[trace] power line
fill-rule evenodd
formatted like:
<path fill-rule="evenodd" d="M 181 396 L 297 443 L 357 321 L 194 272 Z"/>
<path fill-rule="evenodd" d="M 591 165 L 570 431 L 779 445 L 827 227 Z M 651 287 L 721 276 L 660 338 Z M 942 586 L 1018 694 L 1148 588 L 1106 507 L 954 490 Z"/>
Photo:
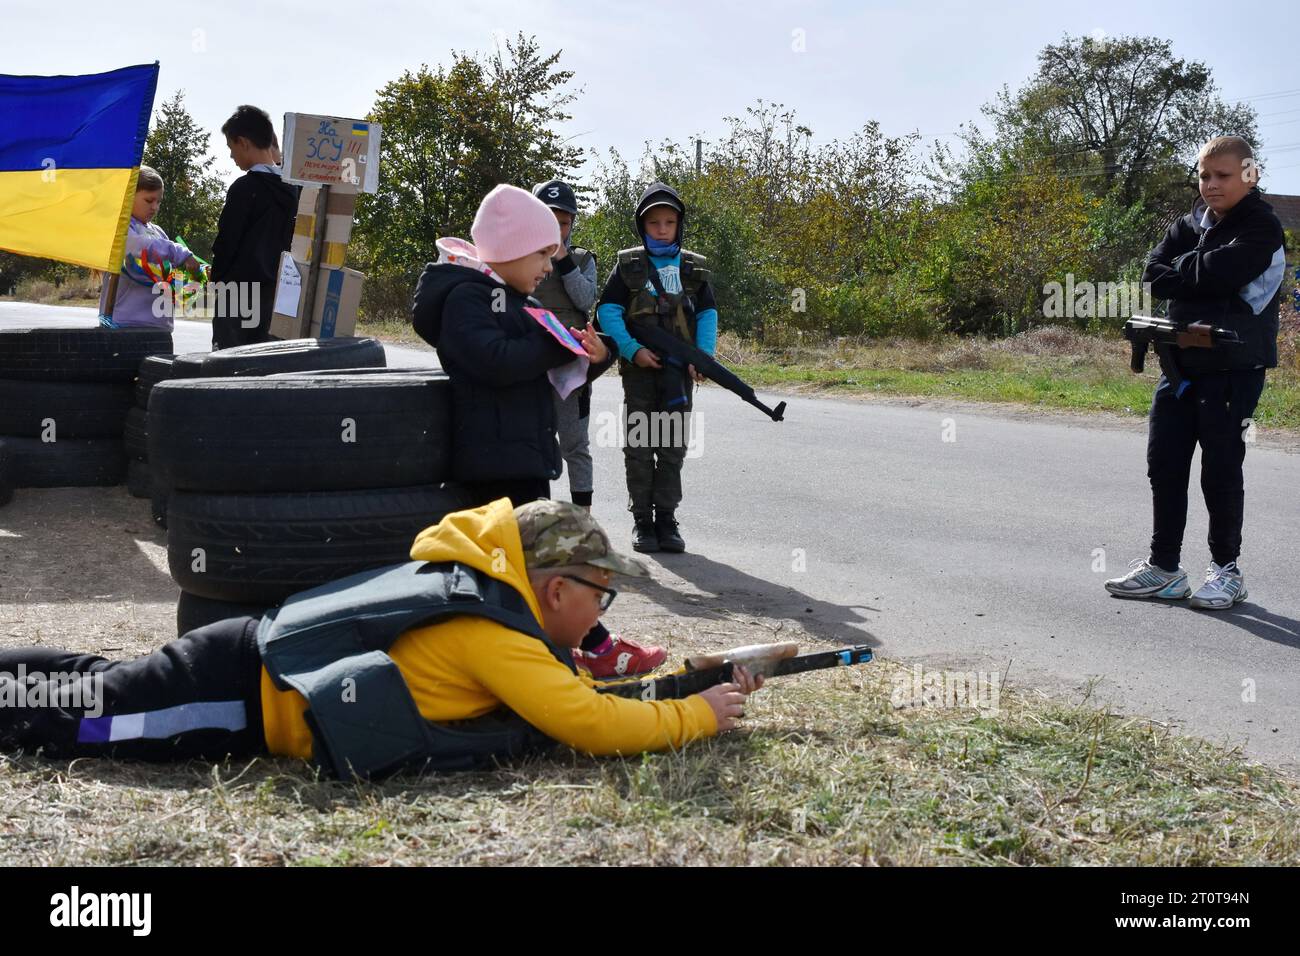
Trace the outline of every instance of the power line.
<path fill-rule="evenodd" d="M 1281 98 L 1285 98 L 1296 95 L 1300 95 L 1300 88 L 1288 90 L 1277 91 L 1244 97 L 1231 97 L 1239 101 L 1254 101 Z"/>

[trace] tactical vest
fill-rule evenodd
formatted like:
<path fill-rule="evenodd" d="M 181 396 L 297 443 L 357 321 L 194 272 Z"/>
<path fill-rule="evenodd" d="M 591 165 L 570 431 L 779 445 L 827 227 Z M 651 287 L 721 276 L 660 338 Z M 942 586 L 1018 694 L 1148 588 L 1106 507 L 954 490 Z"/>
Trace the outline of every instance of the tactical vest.
<path fill-rule="evenodd" d="M 588 314 L 578 309 L 573 303 L 564 287 L 563 280 L 558 271 L 552 271 L 532 294 L 547 309 L 555 314 L 566 327 L 584 328 L 589 319 Z M 595 258 L 592 253 L 580 248 L 571 248 L 569 253 L 579 271 Z"/>
<path fill-rule="evenodd" d="M 680 293 L 672 294 L 659 287 L 658 271 L 654 267 L 644 246 L 619 250 L 617 268 L 621 279 L 631 294 L 625 310 L 625 318 L 652 322 L 692 344 L 695 342 L 696 297 L 710 276 L 705 257 L 683 249 L 680 254 L 681 261 L 680 270 L 682 289 Z M 647 285 L 653 285 L 659 294 L 652 293 Z"/>
<path fill-rule="evenodd" d="M 263 662 L 277 689 L 294 689 L 309 702 L 305 718 L 314 738 L 313 758 L 319 766 L 341 778 L 380 776 L 417 762 L 438 771 L 472 769 L 550 747 L 554 742 L 514 713 L 504 710 L 470 720 L 441 723 L 429 722 L 420 713 L 400 671 L 387 651 L 403 632 L 464 615 L 483 617 L 542 641 L 553 656 L 576 674 L 569 652 L 556 647 L 540 627 L 520 592 L 494 578 L 462 564 L 415 561 L 360 573 L 296 595 L 265 615 L 256 634 Z"/>

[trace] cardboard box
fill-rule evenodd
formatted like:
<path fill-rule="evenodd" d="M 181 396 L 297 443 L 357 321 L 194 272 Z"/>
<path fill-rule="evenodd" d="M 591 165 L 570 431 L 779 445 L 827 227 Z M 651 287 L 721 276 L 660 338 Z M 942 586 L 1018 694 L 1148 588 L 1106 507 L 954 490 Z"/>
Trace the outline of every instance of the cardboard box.
<path fill-rule="evenodd" d="M 332 187 L 327 201 L 324 242 L 322 256 L 322 267 L 339 268 L 343 266 L 355 214 L 356 193 L 338 193 Z M 321 188 L 316 185 L 302 188 L 290 252 L 295 261 L 310 263 L 316 225 L 316 209 Z"/>
<path fill-rule="evenodd" d="M 331 269 L 323 268 L 319 271 L 311 324 L 306 337 L 325 338 L 352 336 L 355 330 L 364 274 L 345 268 Z M 274 301 L 270 335 L 280 339 L 301 338 L 301 319 L 305 296 L 301 293 L 310 271 L 307 264 L 293 260 L 288 253 L 283 253 L 281 265 L 281 278 Z"/>
<path fill-rule="evenodd" d="M 305 185 L 325 183 L 342 193 L 377 192 L 381 129 L 379 124 L 354 119 L 285 112 L 282 141 L 283 163 L 282 178 L 286 181 Z"/>

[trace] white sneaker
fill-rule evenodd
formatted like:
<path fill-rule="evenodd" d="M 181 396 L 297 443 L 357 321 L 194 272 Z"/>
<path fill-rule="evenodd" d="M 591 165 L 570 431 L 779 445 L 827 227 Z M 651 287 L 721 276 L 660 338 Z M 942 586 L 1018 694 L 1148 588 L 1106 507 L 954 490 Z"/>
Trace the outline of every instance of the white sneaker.
<path fill-rule="evenodd" d="M 1193 607 L 1204 609 L 1227 609 L 1246 599 L 1247 591 L 1244 582 L 1244 577 L 1234 560 L 1223 567 L 1212 561 L 1206 573 L 1206 580 L 1190 599 L 1189 604 Z"/>
<path fill-rule="evenodd" d="M 1180 567 L 1176 572 L 1168 572 L 1150 563 L 1148 559 L 1136 559 L 1128 566 L 1133 570 L 1121 577 L 1107 580 L 1104 585 L 1107 591 L 1114 595 L 1129 598 L 1156 598 L 1168 600 L 1181 600 L 1191 594 L 1186 571 Z"/>

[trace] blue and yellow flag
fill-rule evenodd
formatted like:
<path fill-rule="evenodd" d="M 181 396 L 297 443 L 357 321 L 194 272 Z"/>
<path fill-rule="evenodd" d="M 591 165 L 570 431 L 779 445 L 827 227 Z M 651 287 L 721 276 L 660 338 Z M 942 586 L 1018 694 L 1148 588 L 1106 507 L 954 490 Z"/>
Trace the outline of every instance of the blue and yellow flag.
<path fill-rule="evenodd" d="M 86 76 L 0 76 L 0 249 L 116 272 L 123 262 L 126 233 L 154 99 L 159 68 L 157 63 Z"/>

